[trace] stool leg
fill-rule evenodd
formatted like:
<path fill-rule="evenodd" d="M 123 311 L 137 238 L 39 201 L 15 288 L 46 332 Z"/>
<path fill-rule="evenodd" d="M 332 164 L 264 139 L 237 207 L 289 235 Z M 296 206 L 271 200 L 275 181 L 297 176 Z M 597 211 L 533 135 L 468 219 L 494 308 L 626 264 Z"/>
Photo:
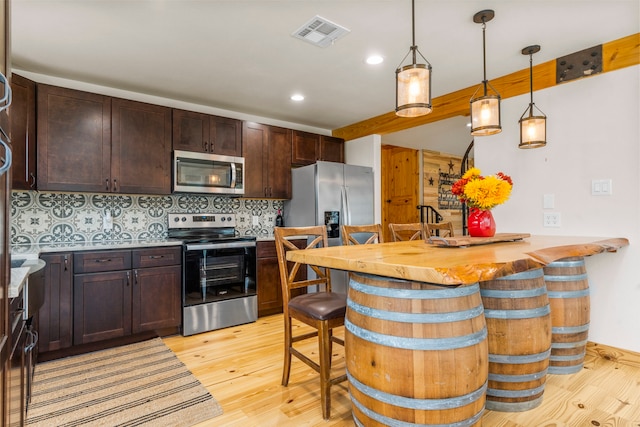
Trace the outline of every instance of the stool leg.
<path fill-rule="evenodd" d="M 330 337 L 331 331 L 328 326 L 328 322 L 321 322 L 319 326 L 318 337 L 319 335 L 320 367 L 320 377 L 321 399 L 323 418 L 326 420 L 330 418 L 330 385 L 331 343 Z"/>
<path fill-rule="evenodd" d="M 286 312 L 284 316 L 285 326 L 284 353 L 284 361 L 282 379 L 282 385 L 287 387 L 289 379 L 291 364 L 291 353 L 290 349 L 292 344 L 292 330 L 291 319 Z"/>

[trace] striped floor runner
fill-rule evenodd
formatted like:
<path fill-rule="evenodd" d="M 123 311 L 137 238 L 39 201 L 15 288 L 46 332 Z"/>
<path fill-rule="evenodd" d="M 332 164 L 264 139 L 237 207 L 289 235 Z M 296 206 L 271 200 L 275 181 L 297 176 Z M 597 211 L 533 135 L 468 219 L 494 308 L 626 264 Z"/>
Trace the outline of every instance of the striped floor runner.
<path fill-rule="evenodd" d="M 43 363 L 36 365 L 32 398 L 28 408 L 27 426 L 136 426 L 140 425 L 161 426 L 189 426 L 222 414 L 222 409 L 213 397 L 158 337 L 144 342 Z"/>

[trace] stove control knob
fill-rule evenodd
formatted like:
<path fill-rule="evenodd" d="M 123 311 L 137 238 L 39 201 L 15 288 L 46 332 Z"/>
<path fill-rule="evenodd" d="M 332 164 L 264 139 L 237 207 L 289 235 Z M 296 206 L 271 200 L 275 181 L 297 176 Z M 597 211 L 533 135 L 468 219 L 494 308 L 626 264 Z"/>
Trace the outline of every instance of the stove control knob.
<path fill-rule="evenodd" d="M 182 217 L 181 220 L 182 221 L 184 222 L 188 219 L 186 217 Z"/>
<path fill-rule="evenodd" d="M 174 222 L 179 222 L 180 220 L 180 218 L 176 217 L 174 218 Z"/>
<path fill-rule="evenodd" d="M 223 222 L 227 219 L 225 217 L 221 217 L 221 221 Z"/>
<path fill-rule="evenodd" d="M 232 221 L 232 218 L 231 217 L 227 217 L 227 221 Z"/>

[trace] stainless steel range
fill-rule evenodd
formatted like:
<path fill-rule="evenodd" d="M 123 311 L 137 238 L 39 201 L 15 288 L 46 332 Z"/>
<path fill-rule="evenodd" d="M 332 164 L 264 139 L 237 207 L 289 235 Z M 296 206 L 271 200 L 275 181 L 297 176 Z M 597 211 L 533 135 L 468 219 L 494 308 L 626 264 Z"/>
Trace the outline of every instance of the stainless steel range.
<path fill-rule="evenodd" d="M 169 214 L 168 234 L 170 238 L 183 240 L 183 287 L 182 292 L 183 314 L 182 334 L 186 336 L 198 333 L 256 321 L 257 317 L 256 272 L 256 238 L 251 236 L 238 236 L 235 229 L 236 219 L 234 214 Z"/>

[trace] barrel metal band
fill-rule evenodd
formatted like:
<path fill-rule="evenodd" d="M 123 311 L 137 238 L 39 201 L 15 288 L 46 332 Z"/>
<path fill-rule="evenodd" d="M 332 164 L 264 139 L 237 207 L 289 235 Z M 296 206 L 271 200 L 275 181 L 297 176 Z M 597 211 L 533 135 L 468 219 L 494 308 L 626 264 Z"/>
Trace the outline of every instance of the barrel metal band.
<path fill-rule="evenodd" d="M 589 329 L 590 323 L 585 323 L 587 324 L 576 326 L 553 327 L 552 328 L 552 333 L 557 334 L 565 334 L 578 333 L 587 332 Z"/>
<path fill-rule="evenodd" d="M 570 366 L 550 366 L 549 369 L 549 373 L 554 374 L 570 374 L 578 372 L 583 369 L 584 363 L 574 365 Z"/>
<path fill-rule="evenodd" d="M 537 372 L 529 374 L 512 375 L 500 374 L 495 374 L 489 373 L 488 378 L 490 381 L 505 382 L 515 383 L 516 382 L 525 382 L 538 380 L 545 377 L 547 373 L 547 369 Z"/>
<path fill-rule="evenodd" d="M 485 326 L 479 331 L 466 335 L 456 337 L 438 338 L 416 338 L 393 336 L 370 331 L 355 325 L 345 317 L 345 328 L 355 336 L 369 342 L 389 347 L 413 350 L 449 350 L 473 346 L 487 339 L 487 330 Z"/>
<path fill-rule="evenodd" d="M 523 298 L 534 297 L 543 295 L 547 292 L 546 288 L 543 286 L 538 288 L 523 290 L 505 290 L 483 289 L 479 290 L 482 297 L 497 298 Z"/>
<path fill-rule="evenodd" d="M 440 289 L 405 289 L 389 288 L 367 285 L 351 279 L 349 283 L 349 288 L 362 293 L 369 295 L 392 298 L 405 299 L 443 299 L 469 296 L 479 292 L 479 287 L 478 283 L 468 286 L 450 287 L 444 287 Z"/>
<path fill-rule="evenodd" d="M 552 349 L 568 349 L 586 346 L 587 340 L 581 340 L 583 341 L 569 342 L 552 342 L 552 346 L 551 344 Z"/>
<path fill-rule="evenodd" d="M 347 301 L 347 307 L 353 311 L 368 317 L 390 321 L 407 323 L 430 324 L 447 323 L 472 319 L 482 315 L 484 310 L 482 305 L 466 310 L 461 311 L 437 313 L 412 313 L 383 310 L 377 309 L 359 304 L 349 299 Z"/>
<path fill-rule="evenodd" d="M 544 276 L 542 267 L 537 269 L 534 269 L 501 277 L 494 280 L 517 280 L 528 279 L 539 278 Z"/>
<path fill-rule="evenodd" d="M 383 403 L 410 409 L 423 410 L 443 410 L 457 408 L 470 404 L 478 400 L 485 393 L 488 383 L 486 382 L 478 389 L 464 395 L 447 398 L 433 399 L 423 399 L 406 397 L 388 393 L 383 391 L 366 385 L 351 375 L 347 369 L 347 376 L 350 386 L 353 386 L 363 394 Z"/>
<path fill-rule="evenodd" d="M 572 355 L 551 355 L 550 357 L 550 361 L 559 362 L 576 361 L 581 360 L 585 357 L 585 353 L 580 353 L 582 354 Z"/>
<path fill-rule="evenodd" d="M 580 259 L 582 260 L 575 260 L 555 261 L 550 263 L 545 267 L 577 267 L 581 266 L 585 264 L 584 259 Z"/>
<path fill-rule="evenodd" d="M 587 289 L 571 291 L 548 291 L 548 297 L 551 298 L 563 299 L 574 298 L 587 297 L 591 294 L 588 288 Z"/>
<path fill-rule="evenodd" d="M 585 273 L 581 274 L 569 275 L 544 275 L 545 281 L 558 282 L 564 282 L 577 281 L 588 280 L 588 275 Z"/>
<path fill-rule="evenodd" d="M 495 354 L 489 353 L 489 362 L 497 363 L 518 364 L 522 364 L 543 361 L 549 357 L 551 350 L 549 350 L 539 353 L 527 355 L 507 355 Z"/>
<path fill-rule="evenodd" d="M 544 391 L 544 383 L 542 385 L 532 389 L 520 390 L 504 390 L 488 388 L 487 391 L 487 396 L 503 397 L 510 398 L 515 398 L 528 397 L 536 395 Z"/>
<path fill-rule="evenodd" d="M 484 411 L 484 407 L 471 418 L 457 422 L 444 424 L 419 424 L 411 423 L 395 419 L 385 416 L 373 411 L 370 409 L 365 407 L 356 399 L 352 397 L 352 403 L 364 414 L 371 419 L 381 424 L 392 427 L 414 427 L 418 426 L 425 427 L 467 427 L 475 425 L 480 419 Z M 357 427 L 365 427 L 367 426 L 360 421 L 354 414 L 354 422 Z"/>
<path fill-rule="evenodd" d="M 534 309 L 512 310 L 503 310 L 485 309 L 485 318 L 500 319 L 522 319 L 542 317 L 551 313 L 550 305 L 546 305 Z"/>

